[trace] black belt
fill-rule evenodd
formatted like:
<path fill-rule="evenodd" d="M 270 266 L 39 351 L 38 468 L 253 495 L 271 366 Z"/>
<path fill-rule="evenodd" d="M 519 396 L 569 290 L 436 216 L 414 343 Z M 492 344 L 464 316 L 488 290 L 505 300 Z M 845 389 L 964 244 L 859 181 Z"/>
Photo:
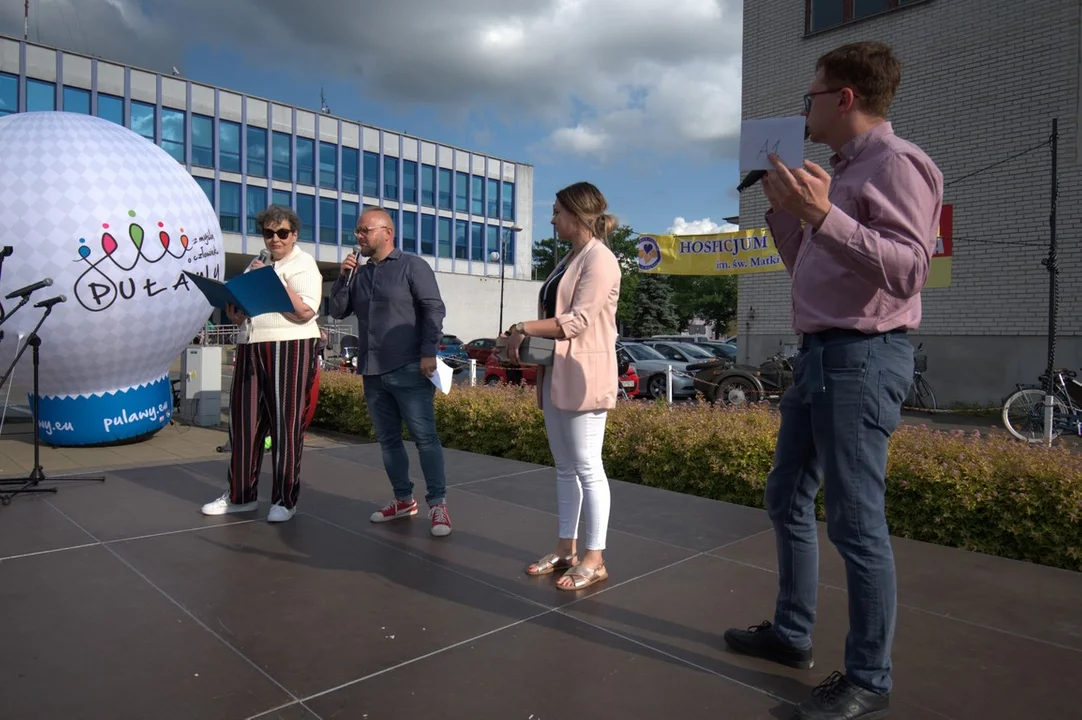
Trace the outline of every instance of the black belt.
<path fill-rule="evenodd" d="M 810 340 L 814 340 L 819 344 L 852 339 L 869 339 L 894 334 L 907 334 L 907 328 L 897 328 L 878 333 L 866 333 L 860 330 L 843 328 L 833 328 L 817 332 L 802 334 L 802 348 L 808 348 Z"/>

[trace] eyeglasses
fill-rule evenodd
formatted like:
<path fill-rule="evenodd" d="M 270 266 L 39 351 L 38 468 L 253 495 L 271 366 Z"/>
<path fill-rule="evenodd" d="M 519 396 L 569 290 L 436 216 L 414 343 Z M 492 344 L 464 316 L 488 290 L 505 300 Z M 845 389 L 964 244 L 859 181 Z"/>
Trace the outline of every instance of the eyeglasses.
<path fill-rule="evenodd" d="M 381 229 L 390 229 L 390 226 L 374 226 L 372 227 L 360 227 L 356 228 L 354 232 L 355 236 L 360 236 L 369 234 L 371 231 Z"/>
<path fill-rule="evenodd" d="M 292 233 L 292 230 L 288 228 L 282 228 L 275 230 L 264 228 L 262 231 L 263 239 L 268 240 L 277 235 L 278 239 L 284 240 L 288 239 Z"/>
<path fill-rule="evenodd" d="M 837 88 L 824 90 L 808 93 L 803 96 L 803 105 L 805 113 L 810 113 L 813 100 L 814 97 L 820 95 L 836 93 L 847 88 L 841 87 L 843 88 Z M 854 91 L 854 98 L 859 97 Z"/>

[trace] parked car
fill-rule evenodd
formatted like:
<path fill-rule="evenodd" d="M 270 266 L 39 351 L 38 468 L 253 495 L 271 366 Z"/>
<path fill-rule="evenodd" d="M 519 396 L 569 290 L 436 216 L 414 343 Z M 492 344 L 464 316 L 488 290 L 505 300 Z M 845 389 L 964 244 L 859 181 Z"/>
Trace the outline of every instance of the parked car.
<path fill-rule="evenodd" d="M 517 382 L 529 386 L 536 386 L 537 370 L 535 366 L 526 366 L 516 367 L 502 363 L 497 353 L 493 352 L 489 355 L 484 368 L 484 385 L 497 385 L 510 382 Z M 620 387 L 628 397 L 634 397 L 640 392 L 640 377 L 631 361 L 630 356 L 617 347 L 618 369 L 620 376 Z"/>
<path fill-rule="evenodd" d="M 439 345 L 437 347 L 437 356 L 442 358 L 452 369 L 455 374 L 464 372 L 468 369 L 470 357 L 467 352 L 462 342 L 457 336 L 446 334 L 441 337 Z"/>
<path fill-rule="evenodd" d="M 672 366 L 674 372 L 672 382 L 673 398 L 692 398 L 696 392 L 694 378 L 687 375 L 686 369 L 689 362 L 669 359 L 645 343 L 622 341 L 618 345 L 618 349 L 622 348 L 626 350 L 639 375 L 640 389 L 638 395 L 653 399 L 666 397 L 666 375 L 668 366 Z"/>
<path fill-rule="evenodd" d="M 465 349 L 469 357 L 476 360 L 480 366 L 484 366 L 496 347 L 496 338 L 478 338 L 465 344 Z"/>

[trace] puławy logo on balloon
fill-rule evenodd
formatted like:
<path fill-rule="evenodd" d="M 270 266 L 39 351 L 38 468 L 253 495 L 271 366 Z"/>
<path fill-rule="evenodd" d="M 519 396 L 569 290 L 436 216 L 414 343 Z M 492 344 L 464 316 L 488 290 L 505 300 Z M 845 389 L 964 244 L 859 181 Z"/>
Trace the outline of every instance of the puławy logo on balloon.
<path fill-rule="evenodd" d="M 168 259 L 178 260 L 185 259 L 188 265 L 194 265 L 190 272 L 219 279 L 219 265 L 212 266 L 205 261 L 220 254 L 214 231 L 208 231 L 191 240 L 182 227 L 178 228 L 174 238 L 161 220 L 156 223 L 157 241 L 148 241 L 144 228 L 133 219 L 125 230 L 133 251 L 124 252 L 109 223 L 101 223 L 100 254 L 94 252 L 84 236 L 79 238 L 78 256 L 87 267 L 76 280 L 74 286 L 76 298 L 82 307 L 92 312 L 108 310 L 118 300 L 132 300 L 141 295 L 150 298 L 165 292 L 192 289 L 186 275 L 181 271 L 172 283 L 163 285 L 152 277 L 143 277 L 140 285 L 133 273 L 141 263 L 155 264 Z M 136 211 L 130 209 L 128 216 L 136 219 Z"/>
<path fill-rule="evenodd" d="M 53 292 L 68 299 L 53 306 L 40 328 L 40 399 L 39 436 L 52 446 L 81 446 L 127 442 L 151 435 L 167 424 L 174 410 L 169 373 L 214 310 L 199 290 L 192 286 L 184 271 L 219 279 L 224 275 L 224 248 L 217 212 L 194 177 L 164 150 L 126 127 L 93 116 L 61 112 L 30 112 L 0 117 L 0 211 L 13 253 L 5 259 L 0 278 L 0 297 L 20 287 L 49 277 Z M 7 318 L 3 329 L 10 342 L 0 343 L 0 364 L 6 367 L 15 358 L 18 335 L 25 338 L 43 316 L 29 304 Z M 14 371 L 18 387 L 31 395 L 29 352 Z"/>
<path fill-rule="evenodd" d="M 641 236 L 637 243 L 637 261 L 639 269 L 644 272 L 655 269 L 662 262 L 662 254 L 658 243 L 655 238 L 648 236 Z"/>

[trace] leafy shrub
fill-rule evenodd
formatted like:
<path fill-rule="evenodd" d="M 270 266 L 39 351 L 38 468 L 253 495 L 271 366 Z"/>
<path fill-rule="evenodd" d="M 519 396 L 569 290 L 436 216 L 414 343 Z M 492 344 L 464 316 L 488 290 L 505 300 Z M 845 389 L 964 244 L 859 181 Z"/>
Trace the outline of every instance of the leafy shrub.
<path fill-rule="evenodd" d="M 1003 433 L 989 434 L 934 431 L 922 426 L 901 426 L 892 439 L 887 472 L 887 513 L 893 535 L 1074 570 L 1082 570 L 1082 455 L 1060 444 L 1052 448 L 1022 444 Z M 610 413 L 605 440 L 605 467 L 612 478 L 762 508 L 766 477 L 772 465 L 778 429 L 778 414 L 766 405 L 737 410 L 693 403 L 671 406 L 637 401 L 621 403 Z M 541 412 L 536 406 L 535 388 L 496 387 L 456 387 L 448 397 L 437 393 L 436 415 L 442 441 L 446 447 L 551 466 L 552 462 Z M 371 438 L 373 434 L 359 377 L 343 373 L 324 373 L 314 426 Z M 818 517 L 823 518 L 821 493 Z"/>

